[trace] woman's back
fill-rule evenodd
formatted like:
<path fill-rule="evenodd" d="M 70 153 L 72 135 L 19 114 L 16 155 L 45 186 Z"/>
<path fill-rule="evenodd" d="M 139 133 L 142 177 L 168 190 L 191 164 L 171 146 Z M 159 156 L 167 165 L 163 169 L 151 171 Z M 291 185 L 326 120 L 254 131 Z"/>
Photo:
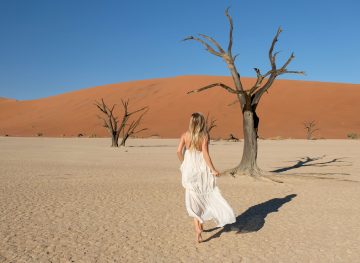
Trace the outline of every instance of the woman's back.
<path fill-rule="evenodd" d="M 189 132 L 187 132 L 189 131 L 185 132 L 184 136 L 185 142 L 185 146 L 186 150 L 190 150 L 194 149 L 198 151 L 202 151 L 203 150 L 202 148 L 204 141 L 206 138 L 202 137 L 204 138 L 199 138 L 198 142 L 193 147 L 192 149 L 191 146 L 191 137 Z"/>

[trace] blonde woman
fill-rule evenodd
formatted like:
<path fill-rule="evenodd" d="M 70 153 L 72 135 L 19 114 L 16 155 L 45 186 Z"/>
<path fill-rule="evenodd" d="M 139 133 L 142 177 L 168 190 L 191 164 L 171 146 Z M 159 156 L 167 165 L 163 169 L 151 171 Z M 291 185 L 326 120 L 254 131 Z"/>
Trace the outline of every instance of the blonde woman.
<path fill-rule="evenodd" d="M 182 163 L 180 167 L 182 175 L 182 184 L 185 189 L 185 198 L 186 208 L 189 215 L 194 218 L 194 222 L 196 235 L 196 240 L 199 244 L 202 240 L 201 233 L 203 229 L 202 225 L 205 221 L 213 219 L 216 221 L 218 227 L 222 227 L 227 224 L 235 223 L 235 216 L 233 210 L 222 196 L 216 184 L 215 176 L 219 176 L 219 172 L 215 169 L 208 151 L 209 137 L 204 116 L 200 113 L 192 113 L 190 120 L 189 129 L 181 137 L 177 152 L 178 158 Z"/>

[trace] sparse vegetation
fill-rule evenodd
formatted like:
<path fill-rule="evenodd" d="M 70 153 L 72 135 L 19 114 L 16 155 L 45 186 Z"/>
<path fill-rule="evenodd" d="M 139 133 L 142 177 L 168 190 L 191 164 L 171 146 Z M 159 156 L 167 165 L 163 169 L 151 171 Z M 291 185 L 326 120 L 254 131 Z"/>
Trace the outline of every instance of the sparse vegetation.
<path fill-rule="evenodd" d="M 232 134 L 230 134 L 228 139 L 227 137 L 227 141 L 237 142 L 241 141 L 239 139 Z"/>
<path fill-rule="evenodd" d="M 81 133 L 80 133 L 76 136 L 78 137 L 82 137 L 85 136 Z"/>
<path fill-rule="evenodd" d="M 38 137 L 42 137 L 43 135 L 43 133 L 39 132 L 37 134 Z"/>
<path fill-rule="evenodd" d="M 119 122 L 119 118 L 114 116 L 113 112 L 116 105 L 115 103 L 110 109 L 106 104 L 102 98 L 100 102 L 95 102 L 95 106 L 102 112 L 105 117 L 97 116 L 103 120 L 103 127 L 107 128 L 107 129 L 111 136 L 112 140 L 112 147 L 119 147 L 118 142 L 120 134 L 122 134 L 122 140 L 120 146 L 125 146 L 126 140 L 131 136 L 142 131 L 147 130 L 147 128 L 139 129 L 141 130 L 136 130 L 140 123 L 143 117 L 147 112 L 149 108 L 146 106 L 134 111 L 130 112 L 128 108 L 129 104 L 129 100 L 121 100 L 123 107 L 123 116 L 121 122 Z M 128 123 L 131 116 L 135 114 L 141 112 L 141 114 L 134 120 L 129 124 Z"/>
<path fill-rule="evenodd" d="M 210 133 L 212 129 L 216 127 L 216 123 L 215 125 L 216 119 L 213 119 L 215 118 L 209 116 L 209 112 L 206 117 L 206 123 L 207 129 L 210 137 L 211 139 L 211 137 Z"/>
<path fill-rule="evenodd" d="M 347 138 L 352 139 L 359 139 L 360 135 L 359 137 L 359 134 L 352 132 L 347 134 Z"/>
<path fill-rule="evenodd" d="M 210 133 L 211 130 L 215 127 L 216 127 L 215 121 L 216 123 L 216 121 L 217 120 L 212 117 L 210 117 L 209 112 L 206 117 L 206 123 L 208 132 Z"/>
<path fill-rule="evenodd" d="M 313 119 L 312 121 L 308 121 L 303 123 L 304 127 L 306 131 L 306 138 L 309 140 L 314 139 L 313 136 L 313 134 L 314 132 L 319 130 L 320 129 L 316 128 L 315 129 L 316 123 Z"/>

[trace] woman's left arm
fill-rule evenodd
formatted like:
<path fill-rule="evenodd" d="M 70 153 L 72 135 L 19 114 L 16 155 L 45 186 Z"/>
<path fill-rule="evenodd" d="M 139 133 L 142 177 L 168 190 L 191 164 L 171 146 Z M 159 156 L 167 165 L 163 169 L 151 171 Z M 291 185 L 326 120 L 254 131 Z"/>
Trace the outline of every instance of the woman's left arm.
<path fill-rule="evenodd" d="M 180 140 L 177 151 L 177 155 L 180 161 L 182 162 L 184 159 L 183 152 L 183 148 L 185 144 L 185 137 L 183 134 L 180 139 Z"/>

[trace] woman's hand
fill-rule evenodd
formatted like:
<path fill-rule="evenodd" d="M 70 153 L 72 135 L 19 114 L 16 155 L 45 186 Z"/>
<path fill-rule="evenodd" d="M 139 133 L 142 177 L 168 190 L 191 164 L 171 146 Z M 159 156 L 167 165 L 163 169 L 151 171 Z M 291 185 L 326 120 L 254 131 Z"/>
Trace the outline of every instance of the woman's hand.
<path fill-rule="evenodd" d="M 213 169 L 215 170 L 212 170 L 212 174 L 217 177 L 221 175 L 220 174 L 217 170 Z"/>

